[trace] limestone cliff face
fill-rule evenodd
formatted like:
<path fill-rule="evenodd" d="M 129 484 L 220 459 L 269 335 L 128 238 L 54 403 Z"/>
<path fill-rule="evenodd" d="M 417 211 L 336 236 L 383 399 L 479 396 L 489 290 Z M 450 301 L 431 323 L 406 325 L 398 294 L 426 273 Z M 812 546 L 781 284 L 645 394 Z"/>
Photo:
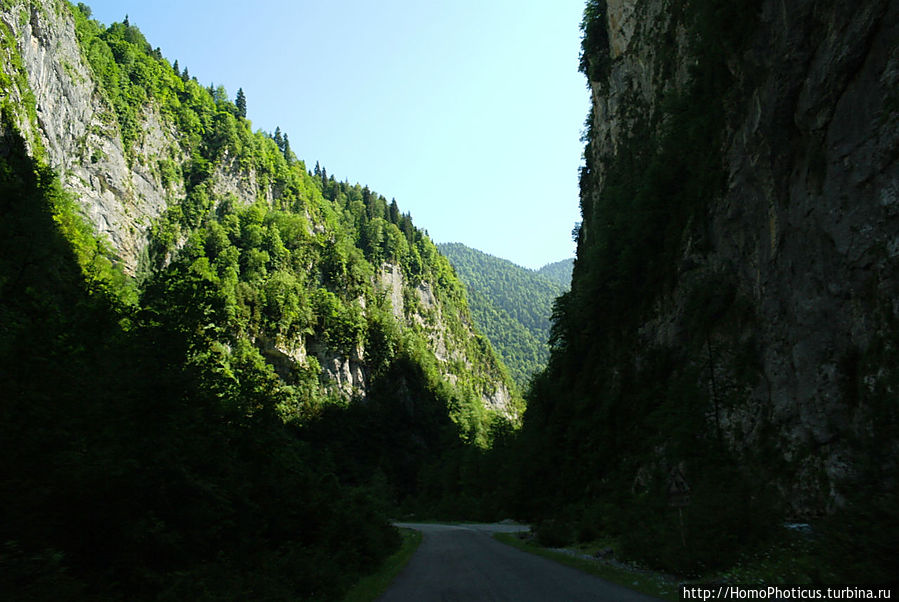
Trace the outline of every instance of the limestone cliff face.
<path fill-rule="evenodd" d="M 715 401 L 715 421 L 738 454 L 772 446 L 784 467 L 771 473 L 796 515 L 809 515 L 841 504 L 843 483 L 856 477 L 865 454 L 859 442 L 875 431 L 884 400 L 894 405 L 899 394 L 896 355 L 899 338 L 899 14 L 899 1 L 869 0 L 854 3 L 814 0 L 765 0 L 752 4 L 753 22 L 744 44 L 726 59 L 730 83 L 722 96 L 724 125 L 718 150 L 723 162 L 724 187 L 681 232 L 673 288 L 661 292 L 638 332 L 642 343 L 686 350 L 684 361 L 704 374 L 701 385 Z M 597 3 L 607 38 L 601 50 L 586 56 L 593 98 L 593 119 L 588 160 L 595 180 L 585 196 L 581 248 L 597 238 L 598 218 L 589 215 L 608 183 L 607 174 L 642 123 L 659 136 L 675 116 L 665 114 L 666 100 L 694 85 L 691 69 L 698 63 L 696 31 L 688 17 L 694 4 L 671 0 L 612 0 Z M 727 326 L 723 317 L 706 333 L 696 331 L 689 304 L 697 289 L 726 283 L 733 288 L 733 298 L 747 306 L 752 319 Z M 881 448 L 880 467 L 896 466 L 899 450 L 894 439 Z M 575 279 L 588 268 L 580 249 Z"/>
<path fill-rule="evenodd" d="M 18 106 L 18 125 L 32 145 L 39 145 L 45 150 L 47 163 L 58 173 L 64 186 L 78 197 L 82 211 L 100 235 L 107 238 L 116 252 L 126 273 L 135 274 L 147 243 L 147 236 L 153 220 L 185 197 L 184 183 L 179 178 L 165 179 L 159 166 L 159 160 L 171 160 L 178 166 L 190 159 L 185 152 L 185 142 L 175 125 L 161 115 L 158 107 L 151 103 L 140 109 L 138 136 L 129 154 L 123 146 L 121 129 L 114 111 L 103 94 L 82 54 L 67 3 L 61 0 L 42 2 L 13 2 L 11 9 L 0 11 L 0 18 L 15 52 L 6 51 L 1 58 L 5 73 L 23 73 L 25 86 L 15 86 L 12 93 L 14 105 Z M 259 197 L 272 201 L 277 195 L 271 186 L 259 183 L 253 168 L 238 168 L 225 156 L 212 175 L 212 191 L 220 195 L 233 194 L 240 204 L 252 203 Z M 32 122 L 24 109 L 28 93 L 33 94 L 36 122 Z"/>
<path fill-rule="evenodd" d="M 137 138 L 126 151 L 118 118 L 81 51 L 69 5 L 62 0 L 20 1 L 6 3 L 0 13 L 0 65 L 6 78 L 0 81 L 4 104 L 11 110 L 32 154 L 38 156 L 57 172 L 64 187 L 77 198 L 79 209 L 101 238 L 107 239 L 127 275 L 136 275 L 146 261 L 151 225 L 168 209 L 184 201 L 187 193 L 182 177 L 165 177 L 162 161 L 186 173 L 189 140 L 152 100 L 138 111 Z M 368 380 L 364 348 L 360 346 L 347 356 L 301 335 L 289 341 L 259 333 L 253 341 L 277 372 L 287 376 L 294 368 L 314 366 L 321 371 L 322 385 L 347 398 L 365 398 Z M 373 279 L 373 286 L 387 295 L 397 320 L 406 326 L 424 328 L 445 379 L 452 380 L 466 360 L 457 352 L 448 353 L 446 348 L 459 349 L 458 342 L 447 342 L 448 332 L 440 314 L 443 306 L 438 298 L 424 294 L 422 304 L 404 307 L 403 298 L 415 298 L 415 287 L 404 280 L 400 266 L 386 265 Z M 258 175 L 254 167 L 241 164 L 225 150 L 211 167 L 207 190 L 217 204 L 226 198 L 238 205 L 248 205 L 260 199 L 274 206 L 281 193 L 278 184 Z M 513 418 L 517 414 L 502 376 L 498 372 L 480 394 L 485 405 Z M 324 219 L 306 214 L 310 235 L 329 237 Z M 431 290 L 428 282 L 418 283 L 419 290 Z M 418 310 L 433 314 L 427 320 Z M 364 298 L 356 301 L 364 308 Z"/>
<path fill-rule="evenodd" d="M 440 374 L 448 383 L 455 385 L 466 372 L 488 370 L 489 376 L 476 393 L 485 407 L 513 421 L 520 420 L 512 391 L 500 373 L 489 373 L 490 366 L 474 366 L 464 351 L 466 342 L 458 337 L 471 338 L 479 337 L 468 320 L 463 321 L 461 333 L 454 334 L 453 329 L 447 327 L 446 307 L 434 293 L 431 283 L 425 282 L 414 285 L 405 278 L 399 265 L 386 263 L 375 277 L 374 288 L 387 302 L 395 320 L 406 328 L 415 329 L 423 333 L 436 359 Z M 366 398 L 370 377 L 365 359 L 366 349 L 362 344 L 348 354 L 338 353 L 317 341 L 311 340 L 307 343 L 304 338 L 272 340 L 260 335 L 257 341 L 264 354 L 280 374 L 288 375 L 295 366 L 308 366 L 310 356 L 315 357 L 324 374 L 327 385 L 338 394 L 347 398 Z M 366 301 L 361 298 L 356 300 L 364 310 Z"/>
<path fill-rule="evenodd" d="M 67 5 L 61 2 L 34 3 L 16 2 L 9 11 L 0 11 L 0 19 L 11 34 L 13 43 L 21 61 L 21 68 L 15 64 L 9 51 L 3 57 L 3 71 L 11 73 L 21 70 L 26 78 L 27 90 L 16 88 L 17 104 L 23 106 L 22 97 L 30 91 L 33 95 L 37 121 L 31 124 L 25 111 L 19 112 L 19 127 L 34 144 L 36 140 L 46 151 L 46 161 L 59 174 L 64 186 L 79 197 L 83 212 L 101 235 L 107 237 L 118 254 L 127 273 L 135 273 L 151 220 L 159 215 L 169 204 L 183 195 L 183 186 L 166 187 L 154 167 L 156 155 L 183 159 L 174 131 L 151 105 L 143 113 L 142 136 L 136 146 L 133 160 L 129 161 L 123 148 L 119 127 L 114 114 L 95 83 L 90 69 L 83 60 Z"/>
<path fill-rule="evenodd" d="M 388 299 L 395 318 L 408 327 L 423 332 L 435 354 L 442 376 L 453 385 L 467 372 L 488 369 L 487 365 L 475 367 L 464 352 L 466 339 L 484 339 L 475 330 L 467 314 L 455 317 L 461 322 L 461 333 L 445 327 L 449 317 L 445 315 L 448 309 L 434 293 L 432 283 L 422 282 L 414 287 L 405 279 L 399 266 L 392 264 L 384 264 L 376 288 Z M 516 421 L 520 418 L 515 407 L 513 393 L 504 379 L 497 372 L 476 391 L 484 406 Z"/>

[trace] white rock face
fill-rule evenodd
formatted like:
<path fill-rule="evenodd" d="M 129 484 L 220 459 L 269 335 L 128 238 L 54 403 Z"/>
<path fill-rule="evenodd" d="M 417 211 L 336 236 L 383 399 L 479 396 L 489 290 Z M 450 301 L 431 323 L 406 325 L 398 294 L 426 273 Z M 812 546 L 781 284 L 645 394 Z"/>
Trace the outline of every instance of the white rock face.
<path fill-rule="evenodd" d="M 0 19 L 13 32 L 27 77 L 28 85 L 35 97 L 38 129 L 34 132 L 26 114 L 19 114 L 19 126 L 28 139 L 38 138 L 46 151 L 48 164 L 58 172 L 65 187 L 77 195 L 83 212 L 101 236 L 105 236 L 119 256 L 125 271 L 131 274 L 135 272 L 151 220 L 161 214 L 170 203 L 183 197 L 183 184 L 178 183 L 170 191 L 163 185 L 157 167 L 157 158 L 168 157 L 183 161 L 183 154 L 176 141 L 173 128 L 162 120 L 157 110 L 151 106 L 146 107 L 143 116 L 142 138 L 136 143 L 133 163 L 129 166 L 114 114 L 95 85 L 91 70 L 82 59 L 67 6 L 58 0 L 35 5 L 29 9 L 22 3 L 16 3 L 11 10 L 0 13 Z M 10 73 L 14 68 L 8 57 L 4 57 L 3 69 Z"/>
<path fill-rule="evenodd" d="M 488 395 L 484 400 L 486 406 L 504 415 L 508 415 L 512 406 L 512 395 L 508 388 L 504 384 L 500 383 L 492 394 Z"/>
<path fill-rule="evenodd" d="M 395 319 L 404 321 L 405 311 L 403 296 L 403 278 L 401 268 L 393 264 L 385 264 L 382 269 L 379 275 L 380 279 L 380 288 L 386 293 L 391 304 L 392 313 Z"/>
<path fill-rule="evenodd" d="M 346 398 L 365 397 L 367 393 L 368 387 L 364 364 L 364 351 L 363 347 L 358 347 L 347 357 L 337 354 L 332 350 L 316 345 L 311 348 L 318 359 L 324 373 L 335 388 Z"/>
<path fill-rule="evenodd" d="M 215 169 L 211 178 L 211 192 L 222 199 L 230 195 L 237 199 L 242 204 L 248 204 L 256 201 L 259 188 L 255 170 L 241 168 L 233 157 L 229 156 L 226 151 L 225 156 Z M 264 192 L 266 202 L 270 204 L 274 197 L 270 187 L 265 187 Z"/>
<path fill-rule="evenodd" d="M 607 4 L 607 14 L 610 48 L 610 58 L 615 59 L 622 55 L 626 50 L 630 41 L 634 34 L 638 25 L 635 18 L 635 0 L 609 0 Z"/>
<path fill-rule="evenodd" d="M 378 289 L 387 296 L 391 303 L 393 317 L 408 327 L 415 327 L 423 331 L 428 338 L 430 348 L 438 362 L 443 377 L 446 381 L 455 386 L 462 375 L 460 371 L 469 371 L 474 368 L 463 352 L 465 342 L 453 340 L 453 334 L 447 329 L 443 306 L 434 291 L 432 284 L 428 282 L 421 282 L 411 290 L 417 302 L 411 307 L 405 306 L 403 290 L 411 287 L 404 278 L 400 267 L 392 264 L 385 264 L 377 276 Z M 484 406 L 516 422 L 520 417 L 514 405 L 512 392 L 498 375 L 496 380 L 479 393 Z M 472 338 L 476 336 L 469 321 L 463 321 L 467 338 Z"/>

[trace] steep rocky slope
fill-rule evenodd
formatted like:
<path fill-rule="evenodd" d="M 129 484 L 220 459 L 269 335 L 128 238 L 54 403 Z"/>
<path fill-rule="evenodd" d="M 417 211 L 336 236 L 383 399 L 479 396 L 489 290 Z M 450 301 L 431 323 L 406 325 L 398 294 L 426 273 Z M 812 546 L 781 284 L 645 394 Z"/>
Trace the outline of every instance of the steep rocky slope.
<path fill-rule="evenodd" d="M 177 133 L 171 124 L 163 122 L 157 108 L 150 105 L 141 108 L 140 137 L 131 156 L 126 154 L 115 114 L 83 59 L 73 22 L 64 3 L 23 3 L 12 3 L 0 13 L 4 31 L 3 72 L 17 77 L 15 86 L 6 90 L 16 110 L 20 129 L 25 132 L 33 153 L 36 146 L 43 149 L 45 161 L 60 174 L 63 184 L 81 199 L 84 213 L 95 226 L 99 234 L 108 238 L 128 273 L 136 272 L 140 255 L 146 244 L 146 233 L 151 221 L 184 194 L 183 183 L 173 182 L 173 190 L 164 184 L 155 164 L 156 157 L 171 155 L 183 161 L 185 157 L 176 140 Z"/>
<path fill-rule="evenodd" d="M 897 340 L 896 280 L 899 254 L 899 118 L 896 104 L 899 79 L 899 3 L 876 0 L 851 6 L 837 2 L 765 2 L 746 15 L 753 21 L 744 48 L 735 48 L 726 65 L 733 80 L 717 102 L 724 103 L 724 122 L 716 152 L 722 156 L 725 182 L 691 223 L 679 235 L 673 288 L 658 291 L 659 307 L 644 315 L 639 337 L 644 344 L 689 348 L 699 342 L 699 349 L 683 359 L 690 364 L 707 364 L 701 338 L 706 334 L 716 357 L 703 387 L 718 387 L 708 395 L 728 398 L 717 419 L 735 448 L 773 442 L 793 470 L 780 482 L 798 514 L 819 511 L 840 499 L 839 483 L 857 472 L 860 459 L 851 439 L 869 433 L 879 419 L 872 397 L 894 396 L 895 368 L 887 361 Z M 641 112 L 659 124 L 678 116 L 660 116 L 666 94 L 677 93 L 692 84 L 686 24 L 677 20 L 673 2 L 607 2 L 608 55 L 588 57 L 588 61 L 609 60 L 607 76 L 590 82 L 595 106 L 590 164 L 597 170 L 585 202 L 587 214 L 605 186 L 604 171 L 623 146 L 632 143 L 634 113 Z M 728 325 L 725 317 L 709 326 L 708 334 L 690 329 L 690 302 L 704 286 L 732 287 L 733 299 L 745 301 L 750 319 Z M 741 378 L 742 362 L 728 346 L 752 341 L 753 373 Z M 589 245 L 602 214 L 583 226 L 582 246 Z M 882 450 L 884 461 L 896 462 L 896 440 Z M 761 440 L 764 423 L 775 429 Z"/>
<path fill-rule="evenodd" d="M 850 4 L 832 1 L 592 0 L 586 9 L 583 63 L 593 98 L 581 184 L 583 217 L 571 293 L 563 297 L 554 332 L 556 349 L 527 416 L 526 431 L 551 433 L 539 449 L 560 445 L 583 459 L 561 471 L 565 481 L 582 479 L 583 488 L 570 488 L 566 494 L 584 500 L 658 500 L 659 524 L 677 524 L 674 508 L 684 508 L 687 529 L 718 528 L 734 532 L 768 501 L 785 517 L 809 519 L 894 492 L 899 447 L 896 413 L 899 256 L 899 43 L 899 1 L 873 0 Z"/>
<path fill-rule="evenodd" d="M 32 154 L 52 167 L 77 201 L 78 211 L 87 219 L 125 273 L 143 280 L 190 251 L 182 251 L 206 217 L 263 203 L 264 211 L 298 211 L 307 225 L 301 241 L 284 241 L 287 246 L 315 246 L 327 250 L 307 262 L 309 292 L 322 287 L 341 296 L 341 306 L 355 306 L 364 317 L 373 299 L 385 299 L 399 328 L 424 341 L 442 378 L 458 390 L 461 397 L 476 396 L 482 409 L 515 420 L 519 410 L 490 347 L 471 325 L 462 290 L 428 240 L 397 216 L 391 225 L 371 213 L 385 210 L 383 199 L 367 190 L 343 190 L 336 182 L 313 178 L 288 150 L 274 158 L 265 154 L 268 144 L 241 117 L 233 118 L 233 105 L 216 90 L 205 90 L 193 80 L 179 77 L 133 26 L 116 24 L 116 41 L 106 44 L 103 30 L 66 2 L 5 2 L 0 17 L 2 28 L 3 103 L 14 116 Z M 289 382 L 292 370 L 321 370 L 322 387 L 345 399 L 366 396 L 372 371 L 366 335 L 349 349 L 336 349 L 323 332 L 321 315 L 318 322 L 287 333 L 268 328 L 250 329 L 247 334 L 273 368 Z M 338 202 L 349 204 L 359 193 L 368 208 L 350 245 L 361 245 L 371 229 L 380 228 L 381 236 L 406 236 L 401 253 L 390 255 L 369 250 L 362 266 L 373 271 L 352 295 L 329 278 L 325 259 L 348 249 L 336 230 L 344 216 Z M 138 62 L 143 70 L 129 72 L 131 96 L 117 95 L 118 80 L 107 76 Z M 268 277 L 275 271 L 274 256 L 267 266 Z"/>

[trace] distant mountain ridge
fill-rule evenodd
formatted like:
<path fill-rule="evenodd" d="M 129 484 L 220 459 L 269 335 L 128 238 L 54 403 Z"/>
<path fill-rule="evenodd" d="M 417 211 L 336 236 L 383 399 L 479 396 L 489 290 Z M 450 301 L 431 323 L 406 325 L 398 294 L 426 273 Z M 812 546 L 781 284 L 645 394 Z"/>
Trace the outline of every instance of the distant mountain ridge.
<path fill-rule="evenodd" d="M 547 264 L 536 271 L 539 275 L 558 283 L 567 291 L 570 287 L 574 263 L 574 258 L 570 258 Z"/>
<path fill-rule="evenodd" d="M 522 386 L 526 384 L 532 373 L 543 368 L 548 358 L 549 320 L 556 297 L 568 290 L 573 258 L 549 264 L 535 271 L 459 243 L 437 244 L 438 250 L 448 258 L 468 290 L 469 304 L 473 318 L 478 328 L 485 333 L 505 363 L 514 379 Z"/>

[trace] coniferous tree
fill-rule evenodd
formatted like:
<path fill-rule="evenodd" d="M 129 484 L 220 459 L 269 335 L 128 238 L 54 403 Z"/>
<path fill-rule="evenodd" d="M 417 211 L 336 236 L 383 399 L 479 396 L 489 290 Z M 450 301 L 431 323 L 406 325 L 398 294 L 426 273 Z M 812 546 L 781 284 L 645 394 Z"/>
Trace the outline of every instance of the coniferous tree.
<path fill-rule="evenodd" d="M 399 224 L 400 216 L 400 212 L 395 197 L 391 201 L 389 208 L 389 220 L 395 224 Z"/>
<path fill-rule="evenodd" d="M 187 67 L 185 67 L 181 75 L 181 79 L 186 83 L 190 80 L 190 76 Z"/>
<path fill-rule="evenodd" d="M 291 162 L 291 158 L 292 154 L 289 142 L 288 135 L 285 133 L 283 136 L 283 145 L 282 152 L 285 158 L 289 162 L 287 163 Z"/>
<path fill-rule="evenodd" d="M 176 59 L 173 64 L 173 68 L 174 72 L 180 76 L 180 72 L 178 60 Z"/>
<path fill-rule="evenodd" d="M 280 127 L 276 127 L 273 138 L 278 148 L 283 151 L 283 139 Z"/>
<path fill-rule="evenodd" d="M 372 219 L 375 215 L 373 208 L 373 196 L 369 187 L 365 186 L 362 191 L 362 199 L 368 219 Z"/>
<path fill-rule="evenodd" d="M 242 118 L 246 118 L 246 98 L 243 90 L 239 87 L 236 97 L 235 102 L 237 109 L 237 115 Z"/>
<path fill-rule="evenodd" d="M 316 162 L 313 173 L 315 176 L 322 177 L 322 173 L 320 165 L 318 161 L 316 161 Z"/>

